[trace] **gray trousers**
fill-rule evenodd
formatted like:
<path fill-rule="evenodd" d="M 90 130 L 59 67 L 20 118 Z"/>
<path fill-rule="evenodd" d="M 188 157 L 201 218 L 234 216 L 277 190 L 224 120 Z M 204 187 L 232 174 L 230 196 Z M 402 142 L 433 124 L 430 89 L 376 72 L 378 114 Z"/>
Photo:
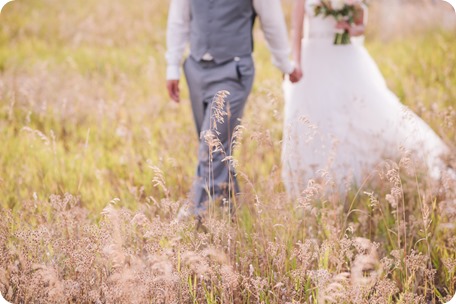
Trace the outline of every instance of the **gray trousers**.
<path fill-rule="evenodd" d="M 248 96 L 251 92 L 255 71 L 252 57 L 250 55 L 222 63 L 216 63 L 212 61 L 197 61 L 190 56 L 184 63 L 184 71 L 189 89 L 194 119 L 199 140 L 197 174 L 191 194 L 191 199 L 195 206 L 195 213 L 199 213 L 206 208 L 205 204 L 210 198 L 229 198 L 227 194 L 237 194 L 239 189 L 231 162 L 222 160 L 231 155 L 233 132 L 243 114 L 245 104 Z M 214 96 L 223 89 L 231 94 L 226 97 L 223 109 L 228 113 L 224 118 L 224 123 L 216 122 L 214 115 Z M 224 151 L 218 151 L 208 144 L 205 135 L 210 130 L 216 134 Z M 215 126 L 217 132 L 214 132 Z"/>

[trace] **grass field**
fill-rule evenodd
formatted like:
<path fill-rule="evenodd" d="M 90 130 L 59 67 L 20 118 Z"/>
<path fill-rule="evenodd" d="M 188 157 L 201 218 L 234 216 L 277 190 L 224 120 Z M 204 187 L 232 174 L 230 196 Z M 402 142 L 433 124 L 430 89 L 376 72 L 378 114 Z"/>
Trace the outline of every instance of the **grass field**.
<path fill-rule="evenodd" d="M 243 139 L 235 156 L 239 163 L 238 173 L 243 192 L 236 205 L 237 215 L 232 221 L 219 209 L 210 209 L 205 231 L 196 231 L 194 221 L 176 222 L 177 212 L 186 200 L 195 171 L 197 140 L 184 81 L 182 85 L 184 100 L 180 105 L 169 102 L 165 88 L 165 32 L 168 1 L 120 0 L 59 1 L 55 0 L 17 0 L 4 7 L 0 18 L 0 292 L 12 303 L 419 303 L 445 303 L 456 293 L 456 185 L 449 180 L 437 185 L 405 174 L 406 167 L 391 168 L 382 185 L 353 190 L 348 197 L 325 197 L 320 188 L 310 189 L 297 201 L 289 201 L 279 177 L 283 108 L 280 73 L 272 66 L 259 28 L 255 30 L 256 82 L 245 113 Z M 401 8 L 385 9 L 392 1 L 373 4 L 366 46 L 378 64 L 390 87 L 403 102 L 430 124 L 453 150 L 456 143 L 456 18 L 444 4 L 407 5 L 407 18 L 401 18 Z M 396 193 L 399 204 L 390 203 L 392 194 Z M 289 0 L 283 3 L 288 16 L 291 4 Z"/>

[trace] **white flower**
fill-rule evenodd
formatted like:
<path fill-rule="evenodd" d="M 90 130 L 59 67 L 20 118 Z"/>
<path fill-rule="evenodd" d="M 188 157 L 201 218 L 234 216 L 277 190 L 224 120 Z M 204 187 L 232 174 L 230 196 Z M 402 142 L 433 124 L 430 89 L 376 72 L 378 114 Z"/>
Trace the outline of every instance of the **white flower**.
<path fill-rule="evenodd" d="M 343 0 L 331 0 L 331 6 L 333 10 L 339 10 L 343 9 L 344 5 L 345 5 L 345 1 Z"/>

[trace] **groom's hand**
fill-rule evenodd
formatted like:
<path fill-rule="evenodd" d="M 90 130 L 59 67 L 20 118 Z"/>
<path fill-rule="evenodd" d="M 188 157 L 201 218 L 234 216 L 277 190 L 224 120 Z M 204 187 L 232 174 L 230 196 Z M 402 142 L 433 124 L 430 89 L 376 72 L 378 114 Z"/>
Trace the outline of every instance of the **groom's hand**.
<path fill-rule="evenodd" d="M 168 93 L 170 97 L 173 101 L 178 102 L 180 101 L 180 95 L 179 84 L 179 80 L 167 80 L 167 87 Z"/>
<path fill-rule="evenodd" d="M 303 74 L 301 68 L 297 67 L 295 67 L 295 69 L 289 75 L 289 79 L 292 83 L 296 83 L 297 82 L 302 78 Z"/>

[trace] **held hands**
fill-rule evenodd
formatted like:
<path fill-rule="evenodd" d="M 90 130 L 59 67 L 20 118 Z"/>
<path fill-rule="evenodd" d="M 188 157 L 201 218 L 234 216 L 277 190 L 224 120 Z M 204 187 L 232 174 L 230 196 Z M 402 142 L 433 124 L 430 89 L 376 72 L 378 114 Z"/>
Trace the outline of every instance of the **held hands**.
<path fill-rule="evenodd" d="M 178 79 L 174 80 L 167 80 L 167 87 L 168 93 L 171 99 L 177 103 L 181 102 L 180 101 L 180 100 L 179 80 Z"/>
<path fill-rule="evenodd" d="M 296 83 L 297 82 L 303 77 L 303 73 L 301 68 L 299 67 L 295 67 L 293 71 L 289 75 L 289 79 L 292 83 Z"/>

